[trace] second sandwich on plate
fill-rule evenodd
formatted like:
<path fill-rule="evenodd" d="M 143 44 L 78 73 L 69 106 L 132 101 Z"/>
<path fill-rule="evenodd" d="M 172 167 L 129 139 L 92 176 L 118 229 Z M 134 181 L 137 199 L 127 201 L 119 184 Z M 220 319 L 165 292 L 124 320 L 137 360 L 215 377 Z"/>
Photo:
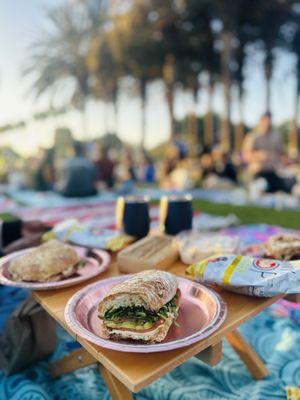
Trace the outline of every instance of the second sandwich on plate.
<path fill-rule="evenodd" d="M 163 341 L 172 325 L 178 317 L 179 297 L 178 283 L 176 277 L 166 271 L 149 270 L 136 274 L 127 280 L 113 287 L 107 294 L 99 304 L 98 308 L 100 321 L 101 321 L 103 338 L 110 339 L 128 339 L 152 343 Z"/>

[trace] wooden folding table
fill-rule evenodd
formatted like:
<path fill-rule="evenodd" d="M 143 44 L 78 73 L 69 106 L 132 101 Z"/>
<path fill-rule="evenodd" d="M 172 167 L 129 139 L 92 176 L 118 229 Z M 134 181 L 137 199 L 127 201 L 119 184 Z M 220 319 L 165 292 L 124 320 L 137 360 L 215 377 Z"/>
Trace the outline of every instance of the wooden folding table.
<path fill-rule="evenodd" d="M 209 337 L 187 347 L 166 352 L 147 354 L 124 353 L 102 348 L 74 334 L 66 325 L 64 317 L 64 307 L 73 294 L 83 287 L 91 283 L 119 274 L 114 257 L 107 271 L 95 278 L 85 283 L 69 288 L 51 291 L 39 291 L 33 292 L 33 296 L 52 317 L 78 341 L 83 346 L 62 359 L 50 365 L 50 371 L 54 377 L 94 363 L 99 363 L 99 370 L 113 399 L 118 400 L 125 400 L 132 399 L 131 391 L 137 392 L 157 379 L 194 356 L 212 366 L 220 362 L 222 354 L 222 339 L 226 339 L 238 354 L 249 370 L 254 379 L 261 379 L 268 375 L 267 369 L 257 354 L 236 330 L 239 326 L 279 299 L 280 296 L 269 298 L 255 298 L 231 293 L 220 289 L 216 289 L 227 303 L 228 313 L 225 321 L 221 327 Z M 186 266 L 178 261 L 168 270 L 174 274 L 184 276 Z"/>

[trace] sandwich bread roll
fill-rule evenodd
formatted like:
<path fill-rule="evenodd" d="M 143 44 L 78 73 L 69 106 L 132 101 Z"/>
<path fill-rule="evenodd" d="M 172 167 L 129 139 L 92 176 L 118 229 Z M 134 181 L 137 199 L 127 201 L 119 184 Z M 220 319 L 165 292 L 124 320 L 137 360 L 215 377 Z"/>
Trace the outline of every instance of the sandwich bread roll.
<path fill-rule="evenodd" d="M 71 270 L 79 263 L 80 259 L 76 251 L 70 245 L 60 242 L 57 240 L 52 240 L 41 245 L 24 255 L 14 259 L 10 263 L 8 269 L 14 280 L 30 281 L 43 282 L 53 280 L 57 280 L 56 278 L 61 274 Z"/>
<path fill-rule="evenodd" d="M 129 339 L 152 343 L 161 342 L 166 336 L 172 323 L 177 319 L 178 313 L 178 283 L 176 277 L 166 271 L 149 270 L 134 275 L 127 280 L 115 286 L 111 290 L 99 304 L 98 308 L 102 331 L 102 337 L 109 338 Z"/>

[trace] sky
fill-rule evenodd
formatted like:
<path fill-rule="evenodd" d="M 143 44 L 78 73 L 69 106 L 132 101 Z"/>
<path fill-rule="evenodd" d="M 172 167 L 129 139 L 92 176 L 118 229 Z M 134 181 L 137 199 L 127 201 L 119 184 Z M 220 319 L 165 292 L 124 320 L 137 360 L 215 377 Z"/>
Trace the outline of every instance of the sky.
<path fill-rule="evenodd" d="M 87 132 L 83 132 L 82 118 L 79 112 L 74 111 L 62 116 L 38 122 L 32 121 L 33 112 L 48 110 L 49 100 L 46 96 L 42 101 L 36 102 L 30 92 L 30 81 L 22 75 L 30 50 L 30 44 L 40 34 L 40 30 L 47 25 L 45 9 L 57 6 L 67 0 L 1 0 L 0 6 L 0 126 L 22 120 L 30 121 L 24 129 L 0 134 L 0 147 L 7 145 L 12 147 L 18 152 L 24 155 L 34 154 L 39 147 L 48 147 L 52 146 L 54 130 L 58 126 L 67 126 L 71 128 L 75 137 L 79 139 L 99 137 L 105 133 L 107 125 L 112 131 L 114 127 L 113 111 L 104 104 L 92 102 L 88 105 L 87 116 Z M 275 123 L 280 123 L 292 117 L 294 108 L 295 81 L 293 71 L 295 60 L 292 55 L 281 54 L 273 76 L 271 104 Z M 147 124 L 146 141 L 147 147 L 152 147 L 167 139 L 169 130 L 167 108 L 164 99 L 164 91 L 161 84 L 157 83 L 150 86 L 146 117 Z M 248 78 L 245 85 L 246 95 L 244 106 L 245 122 L 252 127 L 264 110 L 264 95 L 265 85 L 261 66 L 262 54 L 257 53 L 254 61 L 247 67 L 246 72 Z M 121 138 L 133 143 L 138 143 L 140 139 L 141 116 L 139 99 L 127 94 L 121 94 L 119 101 L 119 108 L 118 129 Z M 176 96 L 175 107 L 175 114 L 179 118 L 185 115 L 191 103 L 189 95 L 180 93 Z M 220 89 L 216 89 L 214 100 L 215 111 L 222 113 L 223 109 L 222 95 Z M 207 95 L 204 89 L 199 98 L 198 110 L 199 114 L 205 113 L 207 105 Z M 233 108 L 233 121 L 236 121 L 238 117 L 236 104 Z"/>

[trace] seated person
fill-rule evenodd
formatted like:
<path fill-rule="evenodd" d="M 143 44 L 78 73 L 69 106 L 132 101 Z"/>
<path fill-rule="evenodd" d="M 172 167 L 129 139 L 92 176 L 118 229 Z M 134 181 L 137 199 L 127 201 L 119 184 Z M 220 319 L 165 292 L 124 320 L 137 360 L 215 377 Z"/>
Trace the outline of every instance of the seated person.
<path fill-rule="evenodd" d="M 74 151 L 75 153 L 73 157 L 66 161 L 62 167 L 61 176 L 61 180 L 58 186 L 59 192 L 65 197 L 83 197 L 95 195 L 97 194 L 96 186 L 97 174 L 96 169 L 93 163 L 85 157 L 82 144 L 77 142 L 74 146 Z"/>
<path fill-rule="evenodd" d="M 160 180 L 160 188 L 167 190 L 181 190 L 190 188 L 192 186 L 191 175 L 189 160 L 187 156 L 186 150 L 181 142 L 175 141 L 168 144 L 165 155 L 164 160 L 164 164 Z"/>
<path fill-rule="evenodd" d="M 267 187 L 266 192 L 271 193 L 282 191 L 290 194 L 294 183 L 281 177 L 278 173 L 278 168 L 282 165 L 283 146 L 282 141 L 278 133 L 272 129 L 271 113 L 265 113 L 261 118 L 258 125 L 255 130 L 247 134 L 243 144 L 243 158 L 246 163 L 251 174 L 253 175 L 254 179 L 263 178 L 267 183 Z"/>
<path fill-rule="evenodd" d="M 108 151 L 108 149 L 103 149 L 102 151 L 97 154 L 97 157 L 95 161 L 95 165 L 97 170 L 98 179 L 104 182 L 108 188 L 113 188 L 114 184 L 114 174 L 115 164 L 110 157 Z"/>
<path fill-rule="evenodd" d="M 124 195 L 129 194 L 133 192 L 135 188 L 135 183 L 137 179 L 136 175 L 135 166 L 133 159 L 130 153 L 124 153 L 121 157 L 120 163 L 116 166 L 116 179 L 118 184 L 117 187 L 117 193 L 120 195 Z"/>
<path fill-rule="evenodd" d="M 45 151 L 38 162 L 38 165 L 33 177 L 34 181 L 34 190 L 40 191 L 44 192 L 45 191 L 53 190 L 53 186 L 55 181 L 54 158 L 53 149 L 49 149 Z"/>
<path fill-rule="evenodd" d="M 205 151 L 200 156 L 199 163 L 200 161 L 201 175 L 203 180 L 210 176 L 212 174 L 216 174 L 216 172 L 214 164 L 214 160 L 213 160 L 211 152 Z"/>
<path fill-rule="evenodd" d="M 229 154 L 225 154 L 219 146 L 216 146 L 212 151 L 212 156 L 215 172 L 216 175 L 221 178 L 227 179 L 234 183 L 238 183 L 237 172 L 236 168 L 234 165 L 231 159 Z"/>
<path fill-rule="evenodd" d="M 156 179 L 155 172 L 155 167 L 153 161 L 149 155 L 145 152 L 144 153 L 143 157 L 144 157 L 143 161 L 141 178 L 142 182 L 149 183 L 154 183 Z"/>

